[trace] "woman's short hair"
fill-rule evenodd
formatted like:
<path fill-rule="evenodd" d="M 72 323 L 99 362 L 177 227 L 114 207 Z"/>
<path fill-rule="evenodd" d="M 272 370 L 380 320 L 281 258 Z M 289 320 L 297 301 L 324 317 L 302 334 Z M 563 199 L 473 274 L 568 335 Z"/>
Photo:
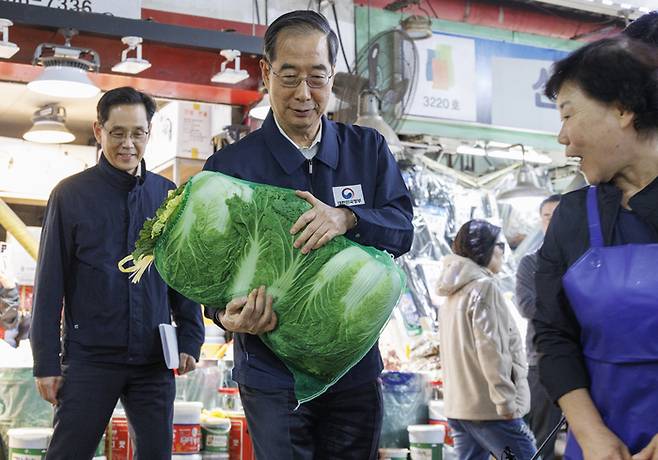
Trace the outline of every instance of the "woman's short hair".
<path fill-rule="evenodd" d="M 597 41 L 581 47 L 554 64 L 551 75 L 545 87 L 545 95 L 555 101 L 562 86 L 567 82 L 574 83 L 590 97 L 606 104 L 617 104 L 635 114 L 634 125 L 637 132 L 646 132 L 658 130 L 658 53 L 655 47 L 639 41 L 622 36 Z"/>
<path fill-rule="evenodd" d="M 476 219 L 469 221 L 462 225 L 455 238 L 452 245 L 453 252 L 458 255 L 467 258 L 484 267 L 488 266 L 491 260 L 497 239 L 502 229 L 484 220 Z"/>
<path fill-rule="evenodd" d="M 643 15 L 632 22 L 624 29 L 623 34 L 630 38 L 640 40 L 646 43 L 654 46 L 658 46 L 658 11 L 653 11 Z"/>

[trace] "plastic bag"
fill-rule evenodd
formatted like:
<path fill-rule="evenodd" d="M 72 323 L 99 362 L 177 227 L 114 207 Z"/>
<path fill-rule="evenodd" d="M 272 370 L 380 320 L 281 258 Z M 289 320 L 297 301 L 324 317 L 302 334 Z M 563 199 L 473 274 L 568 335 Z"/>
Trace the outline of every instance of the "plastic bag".
<path fill-rule="evenodd" d="M 197 302 L 222 308 L 232 299 L 246 294 L 264 284 L 274 299 L 273 307 L 278 317 L 277 329 L 260 337 L 263 341 L 284 363 L 294 376 L 297 399 L 301 403 L 320 395 L 358 363 L 376 342 L 404 288 L 405 276 L 388 253 L 355 243 L 340 235 L 321 248 L 305 255 L 292 246 L 296 237 L 288 232 L 294 223 L 311 206 L 292 190 L 243 181 L 219 173 L 201 172 L 172 194 L 157 212 L 155 219 L 146 222 L 132 256 L 136 265 L 132 269 L 137 280 L 152 260 L 163 279 L 175 290 Z"/>

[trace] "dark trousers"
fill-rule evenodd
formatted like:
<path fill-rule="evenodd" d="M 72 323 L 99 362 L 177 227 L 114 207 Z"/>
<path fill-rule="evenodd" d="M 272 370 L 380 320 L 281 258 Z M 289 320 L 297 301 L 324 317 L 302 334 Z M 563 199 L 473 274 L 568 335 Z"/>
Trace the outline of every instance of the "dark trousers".
<path fill-rule="evenodd" d="M 240 385 L 240 393 L 255 451 L 257 460 L 376 460 L 383 414 L 382 390 L 378 380 L 348 390 L 328 392 L 298 407 L 294 392 L 290 390 L 276 390 L 266 391 Z"/>
<path fill-rule="evenodd" d="M 63 384 L 58 394 L 58 404 L 55 409 L 54 420 L 54 434 L 46 455 L 46 460 L 88 460 L 92 458 L 119 398 L 126 412 L 134 442 L 135 460 L 170 460 L 172 448 L 173 403 L 175 396 L 175 383 L 173 373 L 162 364 L 135 366 L 82 362 L 71 362 L 63 366 Z"/>
<path fill-rule="evenodd" d="M 560 420 L 562 415 L 559 407 L 552 402 L 547 392 L 539 380 L 538 370 L 537 366 L 530 366 L 528 373 L 528 381 L 531 393 L 531 408 L 530 413 L 526 416 L 526 420 L 530 428 L 534 434 L 537 442 L 537 448 L 541 445 L 556 425 Z M 555 443 L 556 435 L 547 444 L 541 452 L 543 460 L 554 460 Z"/>

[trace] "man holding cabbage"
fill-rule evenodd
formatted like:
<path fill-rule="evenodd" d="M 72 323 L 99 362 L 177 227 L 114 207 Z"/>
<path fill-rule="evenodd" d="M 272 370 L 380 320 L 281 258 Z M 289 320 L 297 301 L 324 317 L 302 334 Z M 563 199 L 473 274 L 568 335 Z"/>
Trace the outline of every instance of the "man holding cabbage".
<path fill-rule="evenodd" d="M 343 235 L 356 242 L 400 256 L 409 250 L 413 236 L 411 199 L 395 161 L 382 136 L 376 130 L 332 122 L 323 116 L 331 93 L 338 46 L 337 38 L 324 17 L 312 11 L 294 11 L 280 17 L 270 25 L 265 34 L 264 56 L 260 63 L 263 80 L 268 90 L 272 108 L 261 128 L 240 141 L 217 152 L 207 161 L 204 169 L 221 172 L 240 179 L 297 190 L 297 195 L 313 207 L 298 218 L 289 231 L 296 236 L 294 247 L 304 255 L 323 246 L 337 236 Z M 266 285 L 243 297 L 234 299 L 223 308 L 206 307 L 206 312 L 219 326 L 236 333 L 234 378 L 239 384 L 242 401 L 258 459 L 279 460 L 325 458 L 356 459 L 376 459 L 383 408 L 378 377 L 383 367 L 377 344 L 353 367 L 321 396 L 299 405 L 295 396 L 293 377 L 288 369 L 257 336 L 276 329 L 277 319 Z"/>

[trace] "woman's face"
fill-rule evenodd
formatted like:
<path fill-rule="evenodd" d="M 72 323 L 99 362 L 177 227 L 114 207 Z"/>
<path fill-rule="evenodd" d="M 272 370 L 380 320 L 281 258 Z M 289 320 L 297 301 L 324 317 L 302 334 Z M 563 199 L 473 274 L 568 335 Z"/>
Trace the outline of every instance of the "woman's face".
<path fill-rule="evenodd" d="M 575 83 L 567 81 L 561 87 L 557 97 L 557 103 L 562 122 L 562 127 L 557 140 L 566 147 L 566 157 L 582 158 L 580 168 L 590 184 L 596 184 L 609 181 L 632 162 L 632 150 L 628 145 L 629 133 L 635 135 L 635 130 L 633 126 L 633 114 L 618 107 L 614 104 L 606 104 L 590 97 Z"/>
<path fill-rule="evenodd" d="M 491 271 L 494 273 L 498 273 L 501 271 L 504 260 L 505 243 L 499 240 L 495 244 L 491 259 L 487 267 Z"/>

